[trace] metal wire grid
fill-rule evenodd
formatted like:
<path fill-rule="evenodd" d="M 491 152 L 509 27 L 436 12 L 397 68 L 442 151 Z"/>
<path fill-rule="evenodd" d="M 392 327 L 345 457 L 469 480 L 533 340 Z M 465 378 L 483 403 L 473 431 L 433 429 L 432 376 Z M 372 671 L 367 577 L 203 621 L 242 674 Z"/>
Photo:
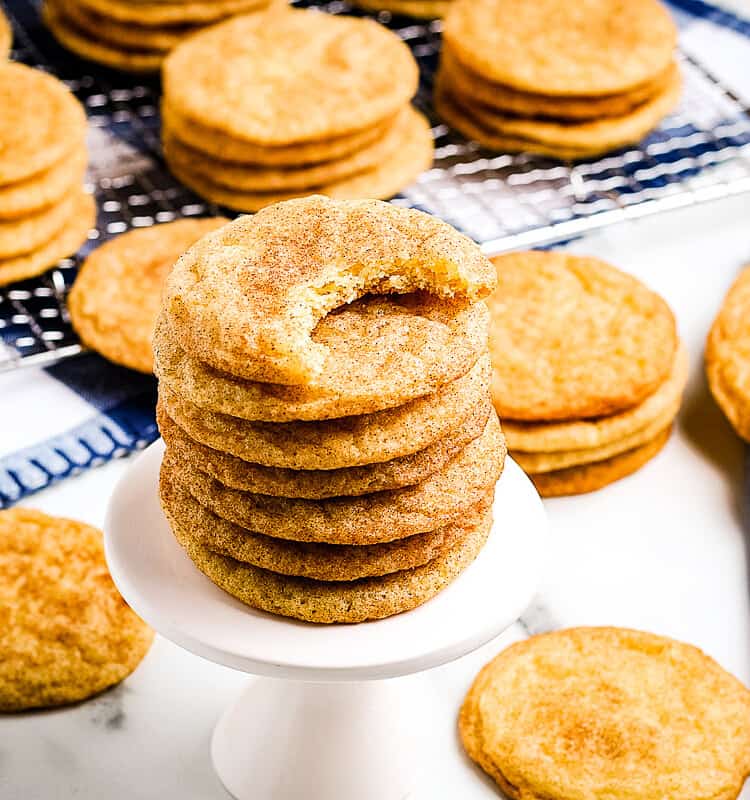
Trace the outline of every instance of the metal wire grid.
<path fill-rule="evenodd" d="M 436 144 L 435 165 L 393 202 L 418 207 L 438 215 L 472 237 L 489 253 L 557 241 L 619 221 L 750 190 L 750 116 L 746 107 L 699 64 L 685 56 L 680 56 L 686 85 L 681 108 L 640 145 L 591 162 L 567 163 L 527 155 L 491 154 L 453 133 L 434 116 L 429 99 L 440 46 L 440 22 L 416 22 L 382 12 L 376 17 L 397 32 L 410 46 L 421 67 L 421 83 L 416 102 L 431 118 Z M 39 23 L 37 3 L 32 0 L 15 0 L 6 8 L 15 30 L 15 59 L 51 71 L 65 81 L 85 105 L 90 120 L 91 182 L 100 206 L 97 227 L 77 258 L 66 259 L 44 276 L 0 291 L 0 371 L 34 365 L 49 365 L 82 351 L 71 328 L 64 301 L 81 259 L 97 242 L 130 229 L 181 217 L 230 212 L 203 201 L 179 184 L 163 166 L 159 140 L 159 84 L 96 67 L 63 51 Z M 300 0 L 299 5 L 315 5 L 328 12 L 362 14 L 340 0 L 322 4 Z"/>

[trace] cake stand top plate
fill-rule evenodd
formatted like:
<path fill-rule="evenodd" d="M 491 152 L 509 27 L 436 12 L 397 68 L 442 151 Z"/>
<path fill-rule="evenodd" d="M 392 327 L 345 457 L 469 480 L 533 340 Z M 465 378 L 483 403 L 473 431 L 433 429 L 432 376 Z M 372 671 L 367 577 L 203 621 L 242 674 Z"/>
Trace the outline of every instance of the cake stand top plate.
<path fill-rule="evenodd" d="M 105 551 L 111 574 L 123 596 L 136 612 L 161 634 L 186 649 L 215 662 L 250 673 L 281 678 L 317 681 L 379 679 L 414 673 L 451 661 L 481 646 L 513 623 L 529 604 L 537 588 L 543 559 L 547 525 L 543 506 L 532 484 L 509 457 L 498 485 L 494 507 L 495 522 L 487 543 L 475 562 L 439 595 L 413 611 L 376 621 L 352 625 L 329 625 L 305 623 L 251 609 L 215 586 L 191 562 L 172 535 L 158 500 L 158 472 L 165 446 L 160 440 L 138 457 L 113 492 L 105 525 Z"/>

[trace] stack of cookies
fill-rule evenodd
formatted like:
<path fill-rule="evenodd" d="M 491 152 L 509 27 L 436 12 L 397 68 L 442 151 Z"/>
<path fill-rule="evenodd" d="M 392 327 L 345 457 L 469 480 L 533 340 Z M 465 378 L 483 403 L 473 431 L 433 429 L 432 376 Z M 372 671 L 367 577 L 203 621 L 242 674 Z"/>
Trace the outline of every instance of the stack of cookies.
<path fill-rule="evenodd" d="M 173 173 L 195 192 L 213 202 L 242 211 L 255 211 L 267 204 L 316 192 L 344 200 L 365 197 L 387 198 L 396 194 L 432 163 L 433 143 L 427 120 L 409 105 L 417 88 L 418 69 L 410 50 L 395 34 L 371 20 L 277 7 L 263 15 L 240 16 L 200 33 L 176 48 L 165 62 L 163 73 L 163 142 L 166 159 Z"/>
<path fill-rule="evenodd" d="M 666 302 L 636 279 L 599 260 L 557 252 L 534 251 L 510 254 L 493 259 L 497 269 L 498 289 L 490 301 L 490 346 L 493 364 L 492 396 L 514 459 L 529 474 L 542 496 L 568 495 L 592 491 L 635 471 L 659 451 L 667 440 L 679 408 L 688 373 L 687 355 L 677 338 L 674 318 Z"/>
<path fill-rule="evenodd" d="M 459 733 L 468 756 L 499 784 L 504 796 L 513 800 L 567 800 L 578 799 L 639 800 L 736 799 L 750 771 L 750 690 L 698 648 L 654 634 L 621 628 L 571 628 L 533 637 L 508 647 L 481 670 L 464 700 L 459 717 Z"/>
<path fill-rule="evenodd" d="M 83 344 L 115 363 L 146 373 L 153 373 L 153 361 L 151 340 L 160 305 L 161 293 L 167 274 L 179 256 L 206 233 L 228 222 L 225 218 L 186 218 L 149 227 L 132 229 L 107 241 L 86 258 L 78 271 L 74 285 L 66 300 L 72 324 Z"/>
<path fill-rule="evenodd" d="M 750 443 L 750 266 L 746 266 L 730 288 L 708 335 L 705 351 L 705 369 L 711 393 L 739 436 Z"/>
<path fill-rule="evenodd" d="M 86 117 L 81 105 L 61 82 L 48 74 L 17 63 L 2 63 L 0 67 L 0 213 L 0 285 L 38 275 L 77 250 L 95 223 L 95 206 L 92 197 L 84 192 L 82 182 L 87 165 L 86 134 Z"/>
<path fill-rule="evenodd" d="M 278 204 L 209 234 L 180 259 L 168 278 L 154 341 L 155 367 L 159 380 L 159 424 L 167 448 L 161 472 L 161 499 L 174 533 L 198 568 L 220 587 L 257 609 L 314 622 L 354 622 L 384 617 L 416 607 L 437 593 L 473 561 L 490 533 L 493 490 L 504 464 L 504 439 L 490 401 L 486 295 L 494 285 L 494 269 L 472 242 L 435 217 L 375 201 L 339 202 L 316 196 Z"/>
<path fill-rule="evenodd" d="M 155 633 L 125 604 L 107 570 L 101 532 L 81 522 L 53 517 L 25 507 L 0 511 L 0 689 L 0 713 L 65 705 L 88 699 L 125 679 L 139 664 L 150 648 Z"/>
<path fill-rule="evenodd" d="M 454 128 L 490 149 L 513 152 L 528 151 L 564 159 L 585 158 L 637 142 L 674 108 L 679 100 L 681 81 L 673 56 L 677 31 L 666 9 L 656 0 L 581 0 L 577 2 L 558 0 L 454 0 L 444 23 L 444 42 L 435 100 L 438 113 Z"/>
<path fill-rule="evenodd" d="M 201 28 L 236 14 L 243 14 L 265 9 L 272 0 L 137 0 L 44 0 L 43 15 L 46 25 L 63 46 L 80 56 L 113 68 L 136 72 L 151 72 L 159 69 L 167 53 L 185 38 Z"/>

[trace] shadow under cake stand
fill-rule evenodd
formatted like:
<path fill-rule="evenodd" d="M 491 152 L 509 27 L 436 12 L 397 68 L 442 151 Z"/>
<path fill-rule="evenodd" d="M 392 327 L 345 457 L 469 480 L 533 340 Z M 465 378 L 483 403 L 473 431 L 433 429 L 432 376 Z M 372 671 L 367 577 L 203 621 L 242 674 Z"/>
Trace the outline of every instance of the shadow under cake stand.
<path fill-rule="evenodd" d="M 520 617 L 538 587 L 547 527 L 543 506 L 532 484 L 509 457 L 497 487 L 493 531 L 476 561 L 439 595 L 413 611 L 376 621 L 352 625 L 326 625 L 301 622 L 251 609 L 215 586 L 191 562 L 172 535 L 158 500 L 158 472 L 165 446 L 159 440 L 137 459 L 113 492 L 105 525 L 105 551 L 111 574 L 122 595 L 135 611 L 163 636 L 205 659 L 259 676 L 221 717 L 213 734 L 211 753 L 214 767 L 228 791 L 239 800 L 402 800 L 413 790 L 429 753 L 423 752 L 429 726 L 436 724 L 427 681 L 385 680 L 424 671 L 463 656 L 497 636 Z"/>

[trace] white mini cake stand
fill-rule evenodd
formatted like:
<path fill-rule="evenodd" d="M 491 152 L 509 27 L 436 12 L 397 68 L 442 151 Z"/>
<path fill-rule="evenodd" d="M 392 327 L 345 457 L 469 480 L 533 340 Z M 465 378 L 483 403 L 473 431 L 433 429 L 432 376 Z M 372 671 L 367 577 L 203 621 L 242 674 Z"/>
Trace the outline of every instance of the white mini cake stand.
<path fill-rule="evenodd" d="M 305 623 L 253 610 L 219 589 L 195 568 L 173 537 L 158 501 L 158 472 L 164 448 L 159 441 L 140 456 L 114 490 L 105 525 L 105 550 L 111 574 L 125 599 L 159 633 L 193 653 L 223 665 L 268 678 L 255 681 L 222 716 L 213 735 L 211 753 L 216 772 L 230 793 L 240 800 L 403 800 L 414 788 L 427 754 L 421 752 L 424 733 L 433 722 L 425 680 L 383 680 L 430 669 L 471 652 L 503 631 L 522 614 L 537 588 L 547 527 L 543 507 L 533 486 L 510 457 L 497 487 L 494 526 L 487 543 L 476 561 L 437 597 L 413 611 L 382 620 L 355 625 L 326 625 Z"/>

